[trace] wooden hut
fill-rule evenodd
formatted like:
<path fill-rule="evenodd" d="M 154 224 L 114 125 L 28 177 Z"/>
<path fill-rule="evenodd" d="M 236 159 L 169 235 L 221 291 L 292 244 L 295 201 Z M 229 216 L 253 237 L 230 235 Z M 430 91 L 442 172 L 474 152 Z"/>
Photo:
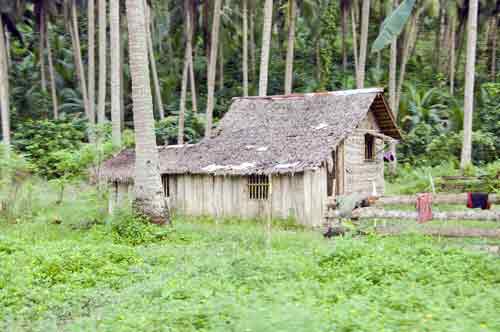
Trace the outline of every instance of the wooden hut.
<path fill-rule="evenodd" d="M 258 218 L 268 216 L 270 212 L 273 218 L 294 218 L 303 225 L 314 226 L 321 224 L 327 198 L 339 194 L 384 192 L 384 170 L 383 157 L 386 141 L 401 138 L 393 115 L 384 99 L 382 89 L 373 88 L 356 90 L 276 96 L 235 98 L 229 110 L 212 134 L 199 143 L 191 145 L 159 147 L 160 169 L 169 207 L 177 213 L 189 215 L 209 215 L 220 217 Z M 134 171 L 134 151 L 126 150 L 104 163 L 101 175 L 113 186 L 112 206 L 131 197 Z"/>

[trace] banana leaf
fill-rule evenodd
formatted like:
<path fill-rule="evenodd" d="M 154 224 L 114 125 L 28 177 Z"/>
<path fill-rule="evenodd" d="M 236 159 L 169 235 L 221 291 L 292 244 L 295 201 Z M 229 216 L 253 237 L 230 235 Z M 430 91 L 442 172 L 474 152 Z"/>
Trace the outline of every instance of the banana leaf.
<path fill-rule="evenodd" d="M 381 50 L 393 41 L 401 33 L 411 14 L 415 5 L 415 0 L 404 0 L 384 21 L 381 28 L 380 32 L 372 47 L 372 52 L 377 52 Z"/>

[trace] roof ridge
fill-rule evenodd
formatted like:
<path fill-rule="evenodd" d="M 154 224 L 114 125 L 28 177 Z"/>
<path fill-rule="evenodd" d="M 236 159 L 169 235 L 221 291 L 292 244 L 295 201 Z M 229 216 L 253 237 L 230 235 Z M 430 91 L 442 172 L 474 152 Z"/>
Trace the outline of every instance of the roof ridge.
<path fill-rule="evenodd" d="M 243 96 L 233 97 L 232 101 L 241 99 L 260 100 L 258 99 L 267 100 L 276 100 L 300 98 L 319 96 L 342 96 L 363 94 L 372 93 L 384 93 L 385 89 L 381 87 L 371 87 L 373 88 L 353 89 L 333 91 L 316 92 L 304 93 L 296 93 L 284 95 L 258 96 Z"/>

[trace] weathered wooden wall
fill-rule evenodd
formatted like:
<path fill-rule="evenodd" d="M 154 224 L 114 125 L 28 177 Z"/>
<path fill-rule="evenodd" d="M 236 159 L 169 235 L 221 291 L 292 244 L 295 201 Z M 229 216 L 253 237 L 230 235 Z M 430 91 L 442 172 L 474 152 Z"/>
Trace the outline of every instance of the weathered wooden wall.
<path fill-rule="evenodd" d="M 247 182 L 247 177 L 241 176 L 182 175 L 169 176 L 170 195 L 168 199 L 169 207 L 177 213 L 194 216 L 235 217 L 248 219 L 255 218 L 267 218 L 272 209 L 272 218 L 292 218 L 301 224 L 308 226 L 316 226 L 321 224 L 326 197 L 326 170 L 322 168 L 315 171 L 309 171 L 292 175 L 272 175 L 271 190 L 268 200 L 254 200 L 249 198 Z M 111 196 L 115 201 L 109 203 L 111 207 L 133 197 L 129 192 L 132 187 L 124 184 L 120 184 Z"/>
<path fill-rule="evenodd" d="M 373 190 L 373 182 L 375 182 L 378 196 L 384 194 L 384 164 L 383 160 L 384 146 L 384 142 L 380 139 L 376 138 L 374 147 L 376 155 L 375 160 L 371 161 L 365 160 L 365 141 L 363 129 L 380 131 L 373 115 L 370 111 L 367 117 L 358 127 L 359 131 L 350 136 L 344 141 L 345 175 L 345 193 L 364 193 L 371 194 Z"/>

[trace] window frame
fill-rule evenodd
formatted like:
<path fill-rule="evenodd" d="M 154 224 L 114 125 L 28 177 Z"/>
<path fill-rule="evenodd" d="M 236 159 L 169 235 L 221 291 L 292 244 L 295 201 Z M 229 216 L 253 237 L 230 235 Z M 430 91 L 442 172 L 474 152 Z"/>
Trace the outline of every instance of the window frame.
<path fill-rule="evenodd" d="M 252 174 L 247 176 L 247 183 L 248 199 L 254 201 L 265 201 L 269 200 L 270 196 L 270 179 L 269 175 L 259 174 Z"/>
<path fill-rule="evenodd" d="M 372 162 L 376 160 L 375 145 L 375 136 L 374 136 L 370 134 L 365 134 L 364 137 L 364 160 L 367 162 Z"/>

